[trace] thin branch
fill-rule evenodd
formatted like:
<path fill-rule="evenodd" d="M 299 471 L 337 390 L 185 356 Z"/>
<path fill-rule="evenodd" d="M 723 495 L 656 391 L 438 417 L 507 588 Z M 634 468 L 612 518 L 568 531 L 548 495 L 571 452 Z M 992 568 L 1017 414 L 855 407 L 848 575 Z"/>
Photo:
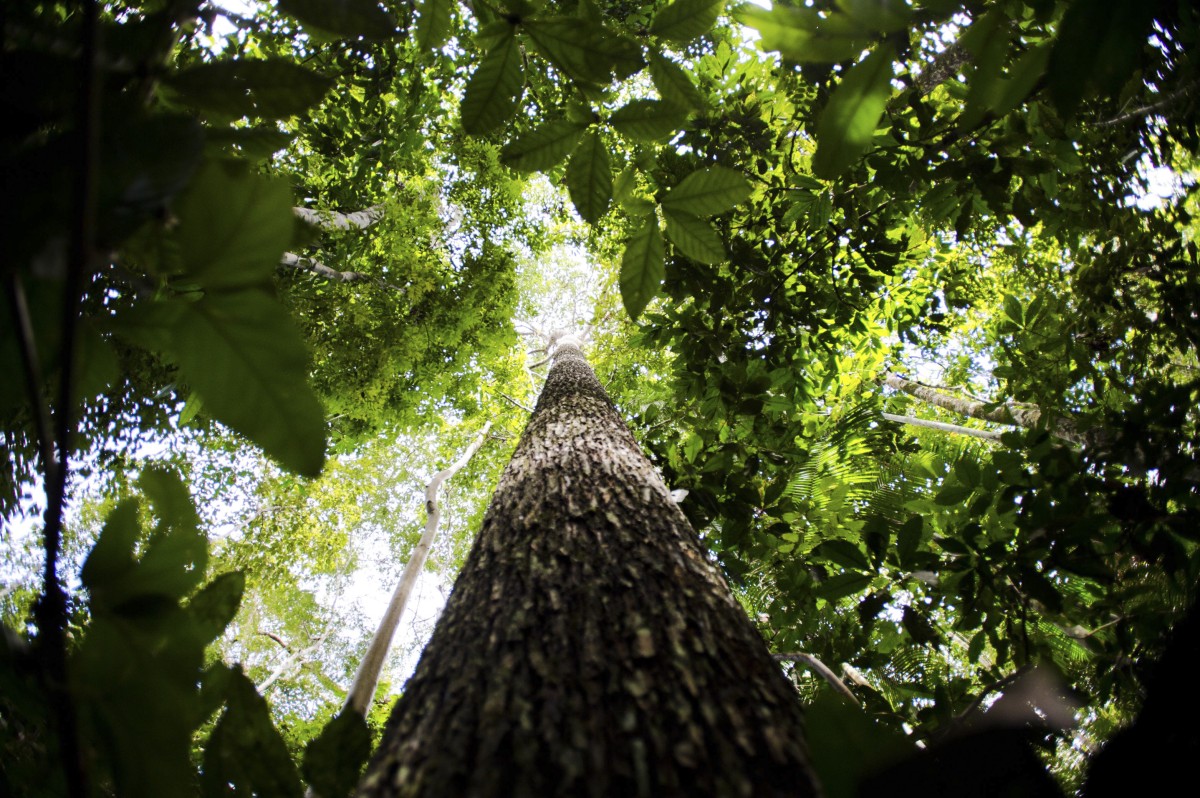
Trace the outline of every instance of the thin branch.
<path fill-rule="evenodd" d="M 927 428 L 958 434 L 962 434 L 984 439 L 997 441 L 1001 439 L 1002 433 L 995 431 L 982 430 L 949 423 L 917 418 L 916 417 L 891 414 L 886 412 L 881 414 L 886 420 L 898 423 Z"/>
<path fill-rule="evenodd" d="M 516 407 L 526 412 L 532 414 L 534 409 L 528 407 L 522 403 L 504 393 L 499 393 L 498 395 Z"/>
<path fill-rule="evenodd" d="M 861 707 L 861 703 L 848 687 L 836 674 L 817 658 L 810 654 L 802 652 L 778 654 L 771 655 L 774 660 L 780 662 L 797 662 L 805 665 L 827 681 L 837 692 L 847 698 L 857 706 Z"/>
<path fill-rule="evenodd" d="M 280 262 L 280 266 L 297 270 L 310 272 L 331 281 L 348 284 L 357 283 L 368 283 L 404 294 L 405 289 L 361 272 L 347 271 L 338 271 L 317 260 L 288 252 L 284 252 Z"/>
<path fill-rule="evenodd" d="M 1200 84 L 1200 80 L 1193 80 L 1176 90 L 1164 96 L 1156 102 L 1121 114 L 1108 120 L 1098 121 L 1098 126 L 1115 126 L 1155 113 L 1168 107 L 1192 93 Z"/>
<path fill-rule="evenodd" d="M 364 716 L 373 697 L 395 632 L 415 583 L 437 534 L 441 511 L 437 501 L 437 494 L 443 483 L 463 468 L 487 439 L 492 424 L 489 420 L 457 461 L 432 477 L 425 489 L 427 519 L 424 531 L 411 556 L 359 667 L 345 700 L 344 709 L 350 709 Z"/>
<path fill-rule="evenodd" d="M 280 636 L 270 632 L 258 631 L 257 634 L 268 638 L 274 641 L 286 651 L 291 653 L 292 649 L 287 644 Z"/>
<path fill-rule="evenodd" d="M 51 429 L 50 414 L 42 395 L 40 387 L 43 383 L 43 373 L 40 366 L 28 303 L 18 274 L 15 270 L 10 272 L 6 288 L 12 314 L 15 322 L 18 347 L 20 351 L 24 379 L 34 421 L 39 452 L 47 484 L 56 481 L 57 459 Z"/>

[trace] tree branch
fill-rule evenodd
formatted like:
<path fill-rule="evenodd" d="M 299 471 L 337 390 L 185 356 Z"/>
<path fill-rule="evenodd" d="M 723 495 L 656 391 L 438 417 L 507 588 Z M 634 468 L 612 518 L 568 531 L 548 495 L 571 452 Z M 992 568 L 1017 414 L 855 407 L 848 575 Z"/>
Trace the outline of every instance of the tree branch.
<path fill-rule="evenodd" d="M 364 229 L 378 222 L 384 215 L 384 207 L 381 203 L 356 212 L 345 214 L 334 211 L 322 211 L 300 207 L 294 207 L 293 211 L 295 215 L 306 223 L 328 230 L 339 230 Z"/>
<path fill-rule="evenodd" d="M 881 414 L 884 419 L 897 423 L 939 430 L 956 434 L 962 434 L 989 440 L 1000 440 L 1002 433 L 997 431 L 981 430 L 954 424 L 918 418 L 911 416 L 894 415 L 886 412 Z"/>
<path fill-rule="evenodd" d="M 405 292 L 404 288 L 387 282 L 381 279 L 360 272 L 350 271 L 338 271 L 317 260 L 289 252 L 284 252 L 280 262 L 281 267 L 310 272 L 331 281 L 347 284 L 356 283 L 369 283 L 401 293 Z"/>
<path fill-rule="evenodd" d="M 842 680 L 830 669 L 816 657 L 810 654 L 802 652 L 780 654 L 773 654 L 772 658 L 779 662 L 798 662 L 804 664 L 824 679 L 840 694 L 847 698 L 857 706 L 861 707 L 861 703 Z"/>
<path fill-rule="evenodd" d="M 364 716 L 375 692 L 381 672 L 394 636 L 415 583 L 437 534 L 440 516 L 437 494 L 442 484 L 465 466 L 486 440 L 492 424 L 490 419 L 457 461 L 432 477 L 425 489 L 427 520 L 422 536 L 413 551 L 376 632 L 364 656 L 345 700 L 344 709 L 350 709 Z"/>

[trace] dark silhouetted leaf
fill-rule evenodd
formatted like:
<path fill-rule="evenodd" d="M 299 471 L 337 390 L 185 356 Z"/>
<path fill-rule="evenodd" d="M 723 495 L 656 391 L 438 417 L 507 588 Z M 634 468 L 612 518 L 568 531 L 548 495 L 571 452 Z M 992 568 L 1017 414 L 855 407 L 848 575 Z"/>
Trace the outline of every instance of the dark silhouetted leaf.
<path fill-rule="evenodd" d="M 278 0 L 277 4 L 280 10 L 304 23 L 328 32 L 349 37 L 361 36 L 374 39 L 382 39 L 390 37 L 396 33 L 396 21 L 373 0 Z"/>
<path fill-rule="evenodd" d="M 664 140 L 683 127 L 688 115 L 685 109 L 673 104 L 654 100 L 640 99 L 631 101 L 610 116 L 609 122 L 619 133 L 633 140 L 650 142 Z"/>
<path fill-rule="evenodd" d="M 527 172 L 548 170 L 560 162 L 572 151 L 587 128 L 586 124 L 561 120 L 548 123 L 507 144 L 501 151 L 501 161 L 512 168 Z"/>
<path fill-rule="evenodd" d="M 724 7 L 725 0 L 676 0 L 657 12 L 650 25 L 650 33 L 678 44 L 685 44 L 711 30 Z"/>
<path fill-rule="evenodd" d="M 461 107 L 461 117 L 464 130 L 469 134 L 480 135 L 494 131 L 515 113 L 524 89 L 520 48 L 510 26 L 509 34 L 492 47 L 484 57 L 467 83 Z"/>
<path fill-rule="evenodd" d="M 302 769 L 305 777 L 315 793 L 323 798 L 340 798 L 349 794 L 355 786 L 363 767 L 371 752 L 371 735 L 363 716 L 352 710 L 343 710 L 323 728 L 320 734 L 308 744 L 305 750 Z"/>
<path fill-rule="evenodd" d="M 566 172 L 566 183 L 573 202 L 581 217 L 590 223 L 595 223 L 606 213 L 612 197 L 612 173 L 607 150 L 601 138 L 595 132 L 586 134 L 572 156 Z"/>
<path fill-rule="evenodd" d="M 712 225 L 696 216 L 676 211 L 665 211 L 666 235 L 684 255 L 696 261 L 710 265 L 715 265 L 725 260 L 726 253 L 719 235 Z"/>
<path fill-rule="evenodd" d="M 656 218 L 649 216 L 628 242 L 622 258 L 619 282 L 624 307 L 631 318 L 635 320 L 658 292 L 665 274 L 664 261 L 664 243 Z"/>
<path fill-rule="evenodd" d="M 282 119 L 303 113 L 322 99 L 332 84 L 330 79 L 287 59 L 217 61 L 191 67 L 166 79 L 166 83 L 179 93 L 184 101 L 202 111 L 219 114 L 228 117 L 255 116 L 267 119 Z"/>

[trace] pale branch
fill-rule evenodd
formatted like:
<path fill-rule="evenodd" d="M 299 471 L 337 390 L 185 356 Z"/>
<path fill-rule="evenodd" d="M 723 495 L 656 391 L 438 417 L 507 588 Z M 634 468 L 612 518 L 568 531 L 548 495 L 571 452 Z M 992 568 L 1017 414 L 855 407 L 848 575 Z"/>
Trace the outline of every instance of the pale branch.
<path fill-rule="evenodd" d="M 773 659 L 779 662 L 797 662 L 803 664 L 823 678 L 840 694 L 847 698 L 857 706 L 861 706 L 860 702 L 847 686 L 835 673 L 816 657 L 810 654 L 802 652 L 792 652 L 794 653 L 772 654 Z"/>
<path fill-rule="evenodd" d="M 384 215 L 383 205 L 377 204 L 362 210 L 346 214 L 334 211 L 321 211 L 300 207 L 294 207 L 293 211 L 296 216 L 306 223 L 328 230 L 339 230 L 364 229 L 378 222 Z"/>
<path fill-rule="evenodd" d="M 263 694 L 277 681 L 291 671 L 297 663 L 303 664 L 304 660 L 319 650 L 335 629 L 334 624 L 330 623 L 320 637 L 309 646 L 295 651 L 289 651 L 289 655 L 283 661 L 258 687 L 259 694 Z"/>
<path fill-rule="evenodd" d="M 896 415 L 885 412 L 881 414 L 884 419 L 897 423 L 938 430 L 951 433 L 971 436 L 989 440 L 1000 440 L 1002 433 L 996 431 L 982 430 L 949 423 L 918 418 L 911 416 Z"/>
<path fill-rule="evenodd" d="M 916 382 L 888 372 L 882 381 L 885 385 L 908 394 L 926 403 L 964 416 L 1027 429 L 1038 429 L 1043 421 L 1041 409 L 1020 407 L 1011 405 L 989 406 L 983 402 L 955 397 Z M 1095 442 L 1092 437 L 1080 432 L 1072 420 L 1059 417 L 1051 421 L 1046 428 L 1051 435 L 1080 446 L 1085 446 Z"/>
<path fill-rule="evenodd" d="M 427 520 L 422 536 L 413 551 L 360 665 L 347 695 L 344 707 L 365 716 L 373 696 L 395 632 L 417 579 L 437 534 L 441 511 L 437 501 L 437 494 L 443 483 L 463 468 L 487 439 L 492 423 L 488 421 L 460 458 L 447 468 L 436 473 L 426 486 L 425 493 Z"/>
<path fill-rule="evenodd" d="M 346 284 L 359 283 L 368 283 L 402 293 L 404 288 L 364 273 L 352 271 L 338 271 L 315 259 L 288 252 L 284 252 L 281 258 L 280 266 L 301 271 L 306 271 L 332 281 Z"/>
<path fill-rule="evenodd" d="M 1194 80 L 1163 96 L 1158 100 L 1145 106 L 1122 113 L 1110 119 L 1097 122 L 1101 126 L 1114 126 L 1150 115 L 1169 107 L 1190 94 L 1200 85 L 1200 80 Z"/>

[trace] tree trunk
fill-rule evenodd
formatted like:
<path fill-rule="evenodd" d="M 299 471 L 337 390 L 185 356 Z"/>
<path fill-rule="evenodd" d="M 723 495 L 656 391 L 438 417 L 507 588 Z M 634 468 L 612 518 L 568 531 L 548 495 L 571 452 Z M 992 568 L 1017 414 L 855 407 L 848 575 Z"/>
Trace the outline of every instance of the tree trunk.
<path fill-rule="evenodd" d="M 433 636 L 393 713 L 381 744 L 360 786 L 361 794 L 373 796 L 815 796 L 802 736 L 802 714 L 797 695 L 709 559 L 695 534 L 619 416 L 574 342 L 560 343 L 535 412 L 493 498 L 476 541 Z"/>

